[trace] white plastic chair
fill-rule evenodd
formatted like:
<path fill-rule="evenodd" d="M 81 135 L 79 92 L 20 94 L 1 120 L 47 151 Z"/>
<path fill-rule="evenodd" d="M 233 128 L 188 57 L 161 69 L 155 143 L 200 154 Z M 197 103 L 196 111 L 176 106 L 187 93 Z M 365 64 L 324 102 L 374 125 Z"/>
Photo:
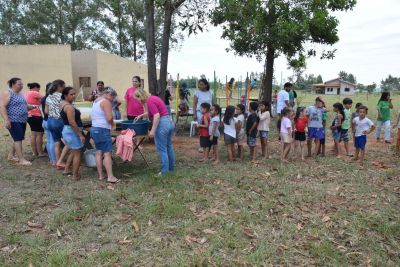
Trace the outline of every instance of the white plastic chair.
<path fill-rule="evenodd" d="M 192 121 L 190 127 L 190 137 L 192 137 L 195 133 L 195 127 L 197 126 L 198 122 L 196 121 Z"/>

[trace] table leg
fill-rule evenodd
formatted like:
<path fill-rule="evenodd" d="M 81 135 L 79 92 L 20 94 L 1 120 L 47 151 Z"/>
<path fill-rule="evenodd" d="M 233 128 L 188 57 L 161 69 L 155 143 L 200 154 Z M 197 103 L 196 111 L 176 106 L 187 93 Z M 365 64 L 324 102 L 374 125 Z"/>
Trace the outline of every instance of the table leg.
<path fill-rule="evenodd" d="M 145 162 L 148 167 L 150 167 L 150 166 L 147 160 L 139 147 L 143 142 L 146 138 L 146 136 L 142 137 L 138 143 L 136 141 L 134 136 L 132 139 L 133 143 L 135 146 L 134 151 L 133 149 L 133 154 L 137 149 L 141 155 L 141 156 Z"/>

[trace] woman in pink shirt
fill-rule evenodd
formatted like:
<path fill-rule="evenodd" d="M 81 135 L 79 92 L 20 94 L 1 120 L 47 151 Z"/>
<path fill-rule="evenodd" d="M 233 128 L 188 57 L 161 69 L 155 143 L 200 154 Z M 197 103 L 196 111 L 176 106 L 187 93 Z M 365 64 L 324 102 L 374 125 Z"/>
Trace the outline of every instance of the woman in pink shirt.
<path fill-rule="evenodd" d="M 42 127 L 43 119 L 42 114 L 40 108 L 42 95 L 39 93 L 40 89 L 40 85 L 37 83 L 28 83 L 27 85 L 29 89 L 25 96 L 26 101 L 29 107 L 28 114 L 28 119 L 27 121 L 30 126 L 31 130 L 31 137 L 30 141 L 33 154 L 40 157 L 46 156 L 43 150 L 43 142 L 44 128 Z"/>
<path fill-rule="evenodd" d="M 133 86 L 127 89 L 125 96 L 126 103 L 127 115 L 128 120 L 133 120 L 140 115 L 144 114 L 144 109 L 143 105 L 139 100 L 134 97 L 134 95 L 137 89 L 141 88 L 141 79 L 139 76 L 135 76 L 132 78 L 132 82 Z"/>
<path fill-rule="evenodd" d="M 148 117 L 152 122 L 152 127 L 148 137 L 154 137 L 157 150 L 159 154 L 161 165 L 161 175 L 164 175 L 175 170 L 175 155 L 172 142 L 172 137 L 174 130 L 174 125 L 170 117 L 167 109 L 165 104 L 163 100 L 157 96 L 150 96 L 147 92 L 142 89 L 138 89 L 135 93 L 135 98 L 141 102 L 146 108 L 147 112 L 140 115 L 135 120 L 139 120 L 144 117 Z"/>

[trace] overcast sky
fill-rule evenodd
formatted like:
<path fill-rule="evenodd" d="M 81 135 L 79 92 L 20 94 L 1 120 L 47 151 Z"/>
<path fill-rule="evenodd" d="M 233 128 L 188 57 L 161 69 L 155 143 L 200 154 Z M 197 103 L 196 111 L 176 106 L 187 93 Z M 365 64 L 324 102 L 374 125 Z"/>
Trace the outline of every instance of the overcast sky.
<path fill-rule="evenodd" d="M 335 13 L 340 22 L 338 30 L 340 41 L 333 47 L 337 49 L 335 60 L 321 60 L 317 57 L 308 59 L 305 74 L 321 74 L 324 81 L 336 77 L 340 70 L 353 73 L 360 83 L 369 84 L 373 82 L 380 83 L 381 79 L 391 74 L 400 77 L 400 0 L 359 0 L 353 11 Z M 181 77 L 206 75 L 211 80 L 215 69 L 219 79 L 224 80 L 226 75 L 237 78 L 245 77 L 246 72 L 263 72 L 263 63 L 259 63 L 255 58 L 237 57 L 231 52 L 227 53 L 225 49 L 229 46 L 229 41 L 221 39 L 221 29 L 210 26 L 209 31 L 187 38 L 179 51 L 172 51 L 170 55 L 169 71 L 175 78 L 177 73 L 180 73 Z M 293 73 L 287 69 L 287 61 L 281 57 L 276 60 L 275 67 L 275 76 L 279 84 L 282 72 L 283 82 Z"/>

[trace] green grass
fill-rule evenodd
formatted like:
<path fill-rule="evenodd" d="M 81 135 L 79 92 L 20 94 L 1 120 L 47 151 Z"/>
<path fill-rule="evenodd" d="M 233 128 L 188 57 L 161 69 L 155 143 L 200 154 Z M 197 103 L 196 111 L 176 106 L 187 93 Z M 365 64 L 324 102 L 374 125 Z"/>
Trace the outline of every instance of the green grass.
<path fill-rule="evenodd" d="M 153 145 L 146 144 L 144 150 L 152 165 L 148 169 L 137 154 L 132 163 L 117 162 L 114 173 L 123 180 L 110 191 L 104 182 L 97 181 L 95 169 L 82 168 L 83 179 L 79 181 L 67 180 L 57 171 L 49 167 L 45 159 L 36 159 L 32 168 L 17 167 L 1 158 L 0 166 L 0 266 L 80 266 L 112 266 L 117 263 L 123 266 L 259 266 L 274 265 L 297 266 L 346 266 L 351 265 L 400 266 L 400 216 L 399 212 L 400 176 L 400 157 L 391 147 L 371 144 L 367 149 L 367 160 L 364 166 L 331 157 L 321 158 L 281 165 L 277 159 L 278 143 L 273 132 L 271 143 L 274 158 L 253 166 L 249 162 L 248 150 L 244 162 L 226 163 L 226 148 L 220 146 L 223 163 L 217 167 L 197 161 L 197 138 L 177 137 L 176 146 L 178 161 L 178 171 L 174 174 L 161 178 L 154 176 L 158 171 L 158 158 Z M 392 166 L 388 170 L 374 166 L 373 161 L 383 161 Z M 43 223 L 43 229 L 33 229 L 27 225 L 27 221 Z M 2 131 L 3 143 L 8 145 L 10 138 Z M 0 153 L 4 156 L 8 147 L 4 145 L 0 147 Z M 134 231 L 133 222 L 139 224 L 139 231 Z M 328 104 L 338 99 L 327 97 Z M 303 101 L 316 97 L 306 95 Z M 371 107 L 371 118 L 376 115 Z M 375 103 L 376 97 L 367 103 Z M 26 142 L 26 154 L 30 148 Z"/>

